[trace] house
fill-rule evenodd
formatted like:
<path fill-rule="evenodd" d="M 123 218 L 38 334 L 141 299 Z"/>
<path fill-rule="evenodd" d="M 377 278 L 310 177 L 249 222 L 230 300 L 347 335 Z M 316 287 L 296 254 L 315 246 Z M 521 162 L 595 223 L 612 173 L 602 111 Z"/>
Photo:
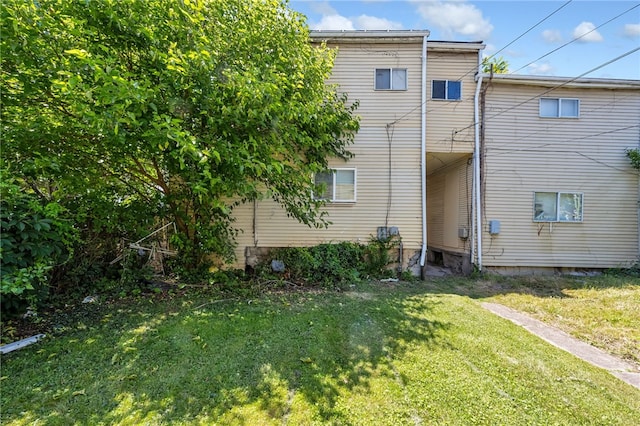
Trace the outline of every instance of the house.
<path fill-rule="evenodd" d="M 639 176 L 626 156 L 626 150 L 638 148 L 640 141 L 640 81 L 597 79 L 579 79 L 508 75 L 492 75 L 483 77 L 483 104 L 481 147 L 481 197 L 482 207 L 481 264 L 489 268 L 516 272 L 556 268 L 561 270 L 626 267 L 637 262 L 639 251 Z"/>
<path fill-rule="evenodd" d="M 266 200 L 240 206 L 234 210 L 238 234 L 237 266 L 253 266 L 270 248 L 314 245 L 328 242 L 351 241 L 364 243 L 380 235 L 399 234 L 403 243 L 399 254 L 402 268 L 420 275 L 429 262 L 441 263 L 458 271 L 469 272 L 474 267 L 523 271 L 538 268 L 602 268 L 626 265 L 638 258 L 638 176 L 626 160 L 625 149 L 637 147 L 640 118 L 640 82 L 633 81 L 557 79 L 477 74 L 484 45 L 480 42 L 428 41 L 429 31 L 312 31 L 311 43 L 326 43 L 338 51 L 330 83 L 337 83 L 350 100 L 359 100 L 360 129 L 350 150 L 356 155 L 347 162 L 331 159 L 332 173 L 315 176 L 327 184 L 327 211 L 332 225 L 327 229 L 315 229 L 296 222 L 275 202 Z M 560 213 L 573 215 L 572 221 L 561 217 Z"/>

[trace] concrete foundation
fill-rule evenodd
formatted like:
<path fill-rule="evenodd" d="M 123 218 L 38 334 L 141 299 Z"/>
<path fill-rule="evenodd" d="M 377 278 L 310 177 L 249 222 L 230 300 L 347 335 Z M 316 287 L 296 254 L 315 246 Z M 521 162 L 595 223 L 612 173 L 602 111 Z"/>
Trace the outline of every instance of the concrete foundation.
<path fill-rule="evenodd" d="M 427 257 L 428 262 L 438 266 L 442 266 L 449 269 L 455 274 L 470 275 L 473 271 L 473 267 L 468 253 L 463 253 L 444 250 L 437 248 L 428 248 Z"/>

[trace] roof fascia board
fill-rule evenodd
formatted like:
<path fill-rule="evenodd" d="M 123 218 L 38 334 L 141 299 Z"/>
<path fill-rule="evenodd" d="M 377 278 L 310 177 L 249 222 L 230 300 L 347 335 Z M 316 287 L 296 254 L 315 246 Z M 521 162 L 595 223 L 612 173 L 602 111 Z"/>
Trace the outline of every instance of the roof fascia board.
<path fill-rule="evenodd" d="M 537 76 L 521 75 L 499 74 L 482 74 L 485 78 L 485 84 L 502 84 L 523 85 L 554 88 L 552 87 L 560 86 L 568 88 L 592 88 L 615 89 L 640 89 L 640 80 L 611 79 L 585 78 L 573 79 L 569 77 L 559 77 Z"/>
<path fill-rule="evenodd" d="M 424 38 L 429 36 L 430 32 L 427 30 L 357 30 L 350 31 L 333 30 L 312 30 L 309 34 L 312 41 L 317 42 L 361 43 L 411 43 L 422 42 Z"/>
<path fill-rule="evenodd" d="M 438 41 L 428 41 L 428 49 L 431 51 L 454 52 L 467 51 L 472 51 L 476 52 L 484 49 L 486 46 L 485 44 L 479 41 L 475 42 L 460 42 Z"/>

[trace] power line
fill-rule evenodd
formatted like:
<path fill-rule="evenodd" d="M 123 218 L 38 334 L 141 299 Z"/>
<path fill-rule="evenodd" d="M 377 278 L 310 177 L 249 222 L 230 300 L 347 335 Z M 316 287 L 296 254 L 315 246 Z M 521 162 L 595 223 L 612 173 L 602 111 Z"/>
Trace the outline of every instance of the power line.
<path fill-rule="evenodd" d="M 552 16 L 571 3 L 574 0 L 569 0 L 559 7 L 521 34 L 506 45 L 493 54 L 487 57 L 486 59 L 489 60 L 513 44 Z M 461 76 L 458 80 L 460 80 L 470 73 L 476 70 L 477 67 L 474 67 Z"/>
<path fill-rule="evenodd" d="M 517 151 L 524 152 L 539 153 L 541 152 L 559 154 L 574 154 L 582 157 L 599 164 L 617 171 L 630 174 L 636 174 L 636 171 L 630 171 L 627 169 L 623 169 L 610 164 L 608 164 L 601 160 L 592 157 L 582 152 L 574 150 L 546 150 L 542 151 L 537 149 L 526 148 L 528 149 L 522 149 Z M 487 150 L 489 151 L 493 150 L 502 151 L 506 150 L 506 148 L 492 148 Z M 499 154 L 493 154 L 496 155 L 501 155 Z"/>
<path fill-rule="evenodd" d="M 535 28 L 565 7 L 570 4 L 574 0 L 569 0 L 561 6 L 556 9 L 520 35 L 489 57 L 489 59 L 493 57 L 507 48 Z M 394 125 L 402 120 L 422 106 L 422 102 L 421 104 L 414 108 L 409 111 L 399 118 L 387 124 L 391 126 Z M 460 80 L 469 74 L 469 73 L 474 72 L 478 69 L 475 65 L 474 67 L 461 76 L 458 80 Z M 425 99 L 424 103 L 428 102 Z"/>
<path fill-rule="evenodd" d="M 544 95 L 564 86 L 583 77 L 625 57 L 630 55 L 640 50 L 640 46 L 636 48 L 628 51 L 621 55 L 583 73 L 576 77 L 567 80 L 558 85 L 544 91 L 515 105 L 486 118 L 485 122 L 492 119 L 517 108 L 531 101 L 539 98 Z M 476 124 L 475 122 L 456 131 L 456 133 L 472 127 Z"/>
<path fill-rule="evenodd" d="M 632 125 L 624 127 L 609 130 L 593 134 L 568 139 L 558 140 L 540 145 L 533 146 L 526 148 L 510 148 L 497 146 L 493 146 L 487 150 L 494 150 L 501 151 L 505 154 L 513 152 L 529 151 L 544 152 L 563 152 L 565 151 L 547 150 L 541 150 L 545 147 L 578 140 L 582 140 L 615 133 L 640 127 L 640 125 Z M 510 141 L 510 144 L 516 144 L 525 140 L 531 135 L 526 136 Z M 504 155 L 502 154 L 494 154 L 497 155 Z"/>
<path fill-rule="evenodd" d="M 554 90 L 572 82 L 582 77 L 634 53 L 640 49 L 640 47 L 623 54 L 580 75 L 570 79 L 544 92 L 518 104 L 491 117 L 490 118 L 500 115 L 510 110 L 518 107 L 528 102 Z M 625 14 L 634 9 L 640 7 L 640 3 L 639 3 L 618 15 L 579 37 L 551 51 L 532 62 L 518 69 L 518 71 L 534 62 L 547 56 L 555 52 L 569 44 L 579 39 Z M 408 116 L 423 106 L 423 102 L 419 104 L 392 122 L 388 123 L 389 126 L 392 126 L 403 120 Z M 469 126 L 463 128 L 457 131 L 458 132 L 466 129 L 475 125 L 474 123 Z M 424 103 L 429 102 L 426 99 Z"/>
<path fill-rule="evenodd" d="M 608 65 L 634 53 L 640 49 L 640 47 L 631 50 L 590 70 L 583 73 L 576 77 L 572 78 L 537 95 L 530 98 L 494 115 L 490 117 L 486 118 L 487 121 L 494 118 L 518 107 L 542 96 L 568 84 L 586 75 L 596 71 Z"/>
<path fill-rule="evenodd" d="M 589 31 L 583 34 L 579 37 L 575 38 L 564 44 L 555 49 L 554 49 L 540 57 L 508 74 L 514 74 L 539 60 L 544 58 L 567 46 L 568 45 L 577 41 L 600 28 L 634 9 L 640 6 L 640 3 L 639 3 L 616 16 L 603 23 Z"/>
<path fill-rule="evenodd" d="M 518 138 L 517 140 L 509 142 L 509 145 L 525 140 L 535 135 L 542 133 L 547 133 L 556 127 L 564 124 L 560 121 L 553 125 L 547 126 L 543 129 L 530 133 Z M 588 110 L 581 111 L 581 115 L 595 112 L 608 107 L 631 97 L 632 95 L 617 97 L 612 101 L 592 109 Z M 630 128 L 636 127 L 640 127 L 640 125 L 631 126 L 611 131 L 607 131 L 596 134 L 578 138 L 561 141 L 563 142 L 586 138 L 594 136 L 598 136 L 603 134 L 612 133 Z M 543 147 L 549 145 L 557 143 L 555 142 L 549 144 L 539 145 L 539 147 Z M 499 145 L 497 148 L 501 148 Z"/>

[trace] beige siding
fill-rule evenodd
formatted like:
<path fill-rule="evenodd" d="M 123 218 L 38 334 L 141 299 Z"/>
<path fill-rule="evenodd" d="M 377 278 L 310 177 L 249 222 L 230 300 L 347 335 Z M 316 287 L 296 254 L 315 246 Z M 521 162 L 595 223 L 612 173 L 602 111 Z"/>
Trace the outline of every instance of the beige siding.
<path fill-rule="evenodd" d="M 461 253 L 468 252 L 468 241 L 459 237 L 458 230 L 462 228 L 471 229 L 471 178 L 472 172 L 471 167 L 465 159 L 430 175 L 427 182 L 427 210 L 428 232 L 428 244 L 430 249 L 444 250 Z"/>
<path fill-rule="evenodd" d="M 640 140 L 638 125 L 640 121 L 640 90 L 577 89 L 563 88 L 555 90 L 545 96 L 580 98 L 580 118 L 540 118 L 537 97 L 546 88 L 520 85 L 497 84 L 490 86 L 487 95 L 487 112 L 483 170 L 484 179 L 483 262 L 485 266 L 571 267 L 613 267 L 630 264 L 638 257 L 638 174 L 631 168 L 624 149 L 637 147 Z M 533 196 L 537 192 L 579 192 L 584 194 L 583 223 L 533 223 Z M 489 220 L 500 220 L 501 234 L 492 237 L 487 233 Z"/>
<path fill-rule="evenodd" d="M 285 211 L 272 201 L 257 202 L 255 222 L 253 216 L 253 206 L 242 206 L 236 210 L 236 227 L 245 230 L 238 237 L 237 257 L 239 266 L 243 266 L 245 246 L 267 247 L 300 246 L 347 240 L 365 242 L 377 234 L 377 226 L 398 226 L 406 250 L 418 250 L 421 244 L 420 142 L 421 64 L 421 43 L 409 44 L 350 44 L 340 46 L 331 81 L 340 85 L 340 90 L 349 94 L 349 100 L 360 100 L 360 105 L 357 114 L 361 116 L 361 128 L 350 150 L 356 155 L 347 163 L 340 161 L 329 161 L 332 167 L 357 168 L 357 202 L 348 204 L 331 204 L 326 207 L 332 225 L 327 229 L 310 228 L 287 217 Z M 374 73 L 376 68 L 407 68 L 408 91 L 374 91 Z M 387 131 L 387 124 L 402 119 Z M 392 178 L 389 184 L 389 172 Z"/>
<path fill-rule="evenodd" d="M 427 61 L 427 151 L 468 153 L 473 152 L 474 130 L 474 114 L 473 109 L 476 84 L 474 78 L 478 62 L 478 52 L 453 52 L 436 50 L 428 50 Z M 459 80 L 462 79 L 462 99 L 459 101 L 433 100 L 431 92 L 433 80 Z"/>

